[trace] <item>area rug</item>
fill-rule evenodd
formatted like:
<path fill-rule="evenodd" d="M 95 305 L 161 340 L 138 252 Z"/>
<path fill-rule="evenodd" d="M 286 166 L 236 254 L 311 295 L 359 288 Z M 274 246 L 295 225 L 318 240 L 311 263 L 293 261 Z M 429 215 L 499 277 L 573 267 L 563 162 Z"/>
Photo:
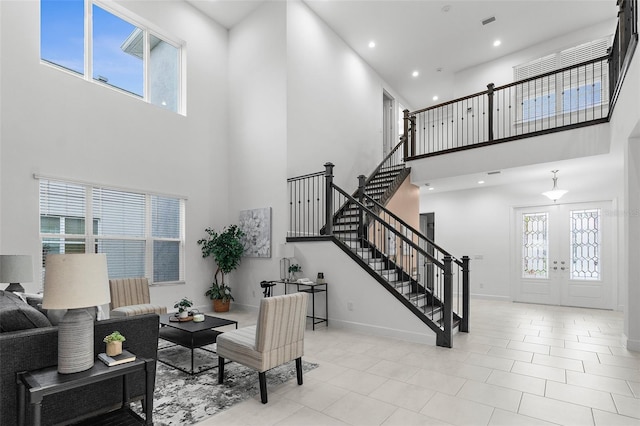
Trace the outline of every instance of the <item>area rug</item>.
<path fill-rule="evenodd" d="M 230 363 L 225 366 L 225 381 L 220 386 L 217 382 L 217 368 L 194 375 L 190 375 L 159 362 L 157 366 L 154 399 L 153 420 L 155 426 L 184 425 L 192 425 L 202 421 L 246 399 L 259 394 L 258 373 L 237 363 Z M 190 350 L 177 346 L 167 348 L 168 344 L 160 339 L 158 357 L 188 370 L 190 369 Z M 267 372 L 267 388 L 272 389 L 278 385 L 296 377 L 295 360 Z M 216 354 L 197 349 L 194 353 L 194 369 L 198 371 L 213 365 L 217 365 L 218 360 Z M 303 371 L 308 372 L 319 365 L 303 361 Z M 140 412 L 141 406 L 137 404 L 133 408 Z M 216 345 L 211 345 L 206 348 L 214 351 Z"/>

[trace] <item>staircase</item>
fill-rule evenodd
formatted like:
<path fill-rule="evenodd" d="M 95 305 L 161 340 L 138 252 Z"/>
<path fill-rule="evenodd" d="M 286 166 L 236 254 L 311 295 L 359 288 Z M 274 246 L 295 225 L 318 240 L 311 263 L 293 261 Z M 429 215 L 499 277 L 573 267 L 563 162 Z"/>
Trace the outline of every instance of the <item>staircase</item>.
<path fill-rule="evenodd" d="M 287 241 L 332 240 L 370 275 L 436 333 L 436 345 L 452 347 L 453 328 L 458 327 L 460 331 L 468 331 L 468 258 L 455 259 L 447 252 L 384 207 L 410 173 L 403 160 L 400 142 L 368 178 L 360 175 L 358 191 L 350 195 L 333 183 L 333 164 L 327 163 L 325 171 L 288 179 L 290 199 L 290 227 Z M 319 216 L 323 224 L 317 225 Z M 324 180 L 324 185 L 317 183 Z"/>

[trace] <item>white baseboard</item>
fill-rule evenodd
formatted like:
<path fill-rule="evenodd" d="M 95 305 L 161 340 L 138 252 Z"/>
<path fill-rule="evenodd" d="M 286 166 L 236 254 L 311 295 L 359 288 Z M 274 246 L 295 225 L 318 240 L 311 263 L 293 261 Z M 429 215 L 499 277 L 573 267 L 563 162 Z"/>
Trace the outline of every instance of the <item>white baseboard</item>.
<path fill-rule="evenodd" d="M 631 351 L 640 352 L 640 340 L 633 339 L 629 339 L 628 336 L 627 336 L 623 334 L 623 340 L 627 349 Z"/>
<path fill-rule="evenodd" d="M 378 326 L 334 319 L 330 319 L 329 323 L 329 327 L 357 332 L 357 333 L 383 337 L 389 337 L 411 342 L 431 344 L 436 345 L 436 336 L 434 332 L 425 325 L 425 333 L 410 332 L 403 330 L 394 329 Z"/>
<path fill-rule="evenodd" d="M 480 294 L 473 294 L 472 292 L 471 297 L 472 298 L 476 299 L 493 300 L 506 302 L 510 302 L 512 301 L 511 297 L 507 296 L 492 295 Z"/>

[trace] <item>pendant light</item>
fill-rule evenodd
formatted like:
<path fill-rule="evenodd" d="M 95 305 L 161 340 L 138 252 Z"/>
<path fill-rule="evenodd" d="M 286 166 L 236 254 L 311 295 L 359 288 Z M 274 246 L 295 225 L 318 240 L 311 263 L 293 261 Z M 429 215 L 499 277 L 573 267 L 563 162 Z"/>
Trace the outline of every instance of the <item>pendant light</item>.
<path fill-rule="evenodd" d="M 557 183 L 557 179 L 558 179 L 556 175 L 558 171 L 559 170 L 552 170 L 553 176 L 553 186 L 552 190 L 542 193 L 542 195 L 544 195 L 554 202 L 559 199 L 565 194 L 569 191 L 563 190 L 558 188 Z"/>

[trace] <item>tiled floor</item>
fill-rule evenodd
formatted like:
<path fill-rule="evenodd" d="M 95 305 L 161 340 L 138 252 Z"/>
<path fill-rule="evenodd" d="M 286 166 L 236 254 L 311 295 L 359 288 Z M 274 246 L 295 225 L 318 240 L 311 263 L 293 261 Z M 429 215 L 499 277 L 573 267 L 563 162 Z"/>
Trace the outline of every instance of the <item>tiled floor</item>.
<path fill-rule="evenodd" d="M 621 346 L 622 314 L 617 312 L 474 300 L 471 309 L 471 333 L 456 334 L 453 350 L 354 333 L 322 325 L 313 332 L 309 326 L 305 335 L 305 360 L 318 363 L 320 367 L 305 374 L 303 386 L 298 386 L 295 380 L 269 390 L 269 404 L 262 405 L 258 395 L 211 418 L 199 425 L 403 425 L 580 425 L 640 425 L 640 353 L 628 351 Z M 255 324 L 255 314 L 236 311 L 226 315 L 239 320 L 241 326 Z"/>

